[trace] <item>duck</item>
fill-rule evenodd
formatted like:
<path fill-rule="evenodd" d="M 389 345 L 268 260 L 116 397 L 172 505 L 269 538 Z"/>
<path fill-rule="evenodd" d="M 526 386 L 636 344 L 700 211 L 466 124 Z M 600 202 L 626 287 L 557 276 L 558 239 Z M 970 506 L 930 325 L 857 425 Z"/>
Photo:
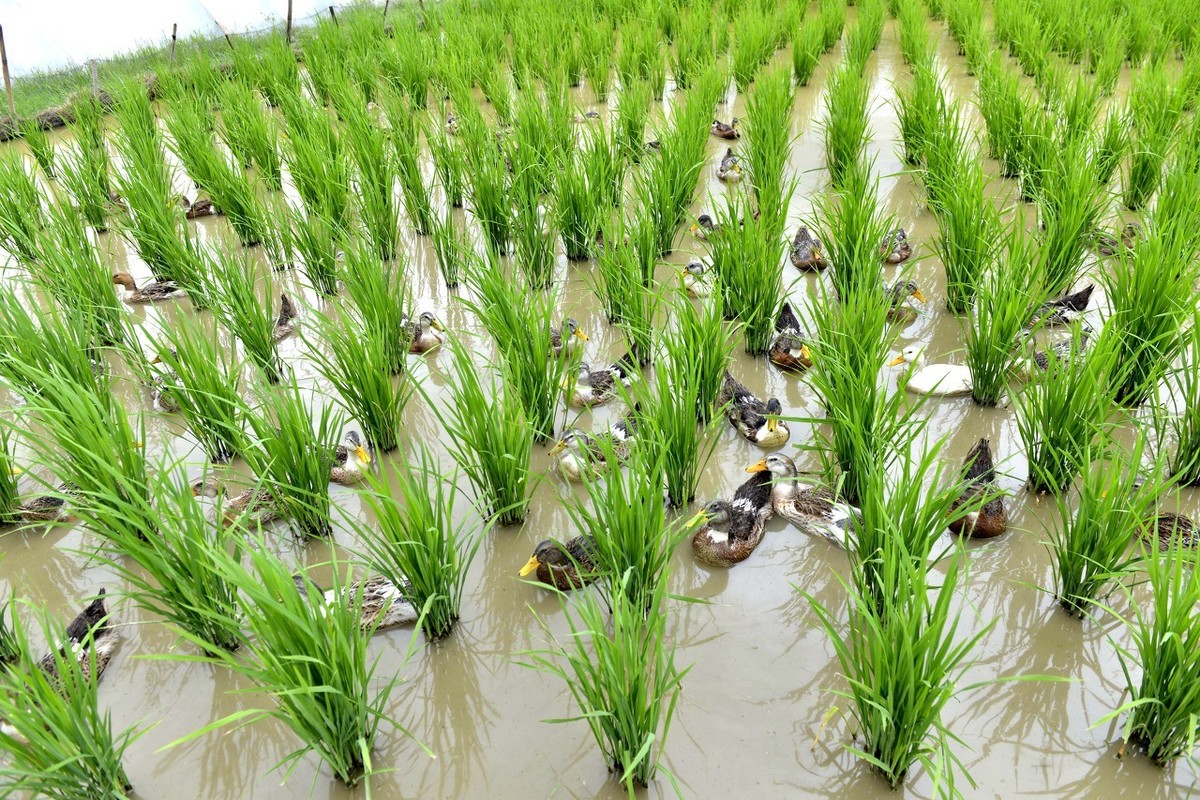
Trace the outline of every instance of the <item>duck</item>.
<path fill-rule="evenodd" d="M 577 115 L 573 118 L 575 123 L 591 123 L 599 121 L 601 117 L 600 113 L 595 110 L 590 110 L 581 115 Z"/>
<path fill-rule="evenodd" d="M 216 476 L 211 475 L 192 481 L 191 486 L 193 497 L 225 498 L 222 517 L 222 522 L 227 526 L 241 518 L 262 525 L 284 518 L 285 514 L 281 504 L 270 490 L 264 487 L 252 487 L 235 496 L 229 497 L 223 483 Z"/>
<path fill-rule="evenodd" d="M 799 323 L 789 302 L 784 302 L 775 323 L 775 336 L 768 353 L 770 362 L 785 372 L 801 372 L 812 366 L 812 357 Z"/>
<path fill-rule="evenodd" d="M 711 277 L 709 273 L 709 267 L 700 260 L 693 260 L 684 267 L 680 272 L 682 283 L 689 296 L 699 298 L 703 298 L 711 296 L 713 290 Z"/>
<path fill-rule="evenodd" d="M 1093 242 L 1094 248 L 1099 255 L 1106 257 L 1116 255 L 1122 248 L 1126 250 L 1132 249 L 1142 237 L 1142 226 L 1136 222 L 1129 222 L 1123 228 L 1119 237 L 1103 231 L 1098 231 L 1095 235 Z"/>
<path fill-rule="evenodd" d="M 771 476 L 768 472 L 754 475 L 737 488 L 732 501 L 712 500 L 703 508 L 698 516 L 704 523 L 693 536 L 691 542 L 693 553 L 697 560 L 710 566 L 728 568 L 747 559 L 764 538 L 766 522 L 773 516 Z"/>
<path fill-rule="evenodd" d="M 1052 362 L 1057 364 L 1083 355 L 1088 347 L 1093 332 L 1090 327 L 1084 326 L 1080 331 L 1077 341 L 1074 337 L 1056 342 L 1045 349 L 1035 351 L 1030 360 L 1029 376 L 1032 377 L 1036 372 L 1045 372 L 1049 370 Z"/>
<path fill-rule="evenodd" d="M 1173 546 L 1178 545 L 1185 549 L 1196 550 L 1200 545 L 1200 537 L 1198 537 L 1195 524 L 1191 518 L 1185 515 L 1171 512 L 1160 512 L 1142 527 L 1142 538 L 1148 542 L 1156 542 L 1160 552 L 1169 551 Z"/>
<path fill-rule="evenodd" d="M 609 468 L 608 450 L 602 444 L 600 439 L 587 432 L 574 428 L 569 428 L 547 454 L 552 458 L 556 458 L 559 471 L 570 481 L 578 482 L 598 475 Z M 622 463 L 627 459 L 635 441 L 637 427 L 635 412 L 624 415 L 605 435 L 617 463 Z"/>
<path fill-rule="evenodd" d="M 68 506 L 68 498 L 76 492 L 76 488 L 70 483 L 61 483 L 55 492 L 40 493 L 26 497 L 13 509 L 13 517 L 24 522 L 46 522 L 62 524 L 73 522 L 76 518 L 70 512 Z"/>
<path fill-rule="evenodd" d="M 738 130 L 739 120 L 735 116 L 728 125 L 714 118 L 710 130 L 711 135 L 726 140 L 734 140 L 739 139 L 741 134 Z"/>
<path fill-rule="evenodd" d="M 98 682 L 109 663 L 119 641 L 118 633 L 109 623 L 105 600 L 106 590 L 101 588 L 94 599 L 68 624 L 65 630 L 66 640 L 58 644 L 58 653 L 48 653 L 39 661 L 39 667 L 55 685 L 61 687 L 57 664 L 58 660 L 69 656 L 78 661 L 84 680 Z"/>
<path fill-rule="evenodd" d="M 920 302 L 926 302 L 927 298 L 914 281 L 901 279 L 893 283 L 891 287 L 884 289 L 890 300 L 888 316 L 889 321 L 903 321 L 916 313 L 914 308 L 904 306 L 910 298 Z"/>
<path fill-rule="evenodd" d="M 912 247 L 907 238 L 905 228 L 896 228 L 886 235 L 880 247 L 880 257 L 886 264 L 895 265 L 902 263 L 910 258 L 912 254 Z"/>
<path fill-rule="evenodd" d="M 964 489 L 951 508 L 951 513 L 982 496 L 990 496 L 989 500 L 979 509 L 951 521 L 948 526 L 951 531 L 959 535 L 983 539 L 999 536 L 1007 530 L 1007 518 L 1003 497 L 996 484 L 996 475 L 988 438 L 981 438 L 968 452 L 964 460 L 963 473 Z"/>
<path fill-rule="evenodd" d="M 774 512 L 806 533 L 824 538 L 844 548 L 848 542 L 848 534 L 853 534 L 857 525 L 861 523 L 861 512 L 855 507 L 838 500 L 834 492 L 826 487 L 805 485 L 799 481 L 797 467 L 791 458 L 780 453 L 773 453 L 746 468 L 747 472 L 769 475 L 771 482 L 771 502 Z"/>
<path fill-rule="evenodd" d="M 727 148 L 726 154 L 722 158 L 720 163 L 716 171 L 716 177 L 720 180 L 729 183 L 735 183 L 741 180 L 742 176 L 742 170 L 739 157 L 733 153 L 732 148 Z"/>
<path fill-rule="evenodd" d="M 800 226 L 792 242 L 789 255 L 792 265 L 802 271 L 820 271 L 826 268 L 827 264 L 822 252 L 822 244 L 820 240 L 812 235 L 806 226 Z"/>
<path fill-rule="evenodd" d="M 362 440 L 361 435 L 357 430 L 351 430 L 346 435 L 342 443 L 337 446 L 334 453 L 335 465 L 331 468 L 330 482 L 341 485 L 349 485 L 359 482 L 366 475 L 366 470 L 372 459 Z"/>
<path fill-rule="evenodd" d="M 745 439 L 763 448 L 781 447 L 790 437 L 790 428 L 778 418 L 783 412 L 778 398 L 771 398 L 764 403 L 726 371 L 717 398 L 717 404 L 724 407 L 727 419 Z"/>
<path fill-rule="evenodd" d="M 421 313 L 416 321 L 409 323 L 405 323 L 410 336 L 409 347 L 409 352 L 413 354 L 424 354 L 440 346 L 445 340 L 444 334 L 445 328 L 432 312 L 426 311 Z"/>
<path fill-rule="evenodd" d="M 618 393 L 618 386 L 627 387 L 631 385 L 633 372 L 633 361 L 631 356 L 627 354 L 607 367 L 593 371 L 585 361 L 580 363 L 569 399 L 570 404 L 575 407 L 592 407 L 606 403 Z M 571 389 L 570 380 L 565 378 L 563 382 L 563 389 Z"/>
<path fill-rule="evenodd" d="M 280 310 L 273 333 L 274 342 L 279 342 L 291 336 L 295 331 L 295 321 L 298 317 L 298 313 L 294 304 L 286 293 L 280 293 Z"/>
<path fill-rule="evenodd" d="M 157 409 L 166 413 L 177 413 L 182 409 L 174 390 L 178 383 L 178 377 L 174 370 L 168 369 L 155 375 L 151 386 L 153 403 Z M 173 363 L 177 363 L 178 357 L 175 350 L 168 348 L 167 357 Z M 150 363 L 155 365 L 164 363 L 162 355 L 156 355 Z"/>
<path fill-rule="evenodd" d="M 128 304 L 145 304 L 181 298 L 188 296 L 186 290 L 180 287 L 173 281 L 152 281 L 139 288 L 132 275 L 126 272 L 113 273 L 112 282 L 118 287 L 118 292 L 122 301 Z"/>
<path fill-rule="evenodd" d="M 332 589 L 326 590 L 304 575 L 295 575 L 292 580 L 302 597 L 311 598 L 310 588 L 321 600 L 326 608 L 347 607 L 353 610 L 361 603 L 359 626 L 365 632 L 373 632 L 400 625 L 415 622 L 420 615 L 405 595 L 404 589 L 382 576 L 369 577 L 354 582 L 338 591 Z"/>
<path fill-rule="evenodd" d="M 191 202 L 185 210 L 185 218 L 189 220 L 193 220 L 204 217 L 215 215 L 219 213 L 211 199 L 205 198 L 198 198 L 193 202 Z"/>
<path fill-rule="evenodd" d="M 1033 318 L 1027 327 L 1064 325 L 1076 320 L 1087 308 L 1095 285 L 1090 283 L 1083 289 L 1043 303 L 1035 313 Z"/>
<path fill-rule="evenodd" d="M 899 366 L 906 363 L 910 365 L 910 372 L 905 383 L 906 390 L 919 394 L 937 396 L 960 396 L 972 394 L 973 382 L 969 368 L 962 365 L 938 364 L 926 364 L 924 351 L 925 347 L 921 344 L 914 344 L 904 348 L 898 356 L 886 365 L 890 367 Z"/>
<path fill-rule="evenodd" d="M 588 335 L 579 326 L 575 319 L 568 316 L 560 326 L 552 327 L 550 334 L 552 356 L 559 357 L 565 354 L 570 355 L 578 347 L 580 343 L 588 341 Z"/>
<path fill-rule="evenodd" d="M 533 573 L 539 583 L 564 591 L 581 588 L 594 581 L 599 573 L 598 557 L 595 540 L 591 535 L 583 534 L 564 543 L 552 538 L 545 539 L 536 546 L 531 556 L 518 572 L 519 576 L 525 577 Z"/>
<path fill-rule="evenodd" d="M 453 113 L 447 114 L 444 129 L 446 134 L 450 136 L 457 136 L 459 128 L 457 117 Z"/>
<path fill-rule="evenodd" d="M 703 213 L 696 218 L 696 222 L 689 229 L 692 234 L 699 240 L 706 241 L 713 234 L 717 231 L 717 225 L 709 214 Z"/>

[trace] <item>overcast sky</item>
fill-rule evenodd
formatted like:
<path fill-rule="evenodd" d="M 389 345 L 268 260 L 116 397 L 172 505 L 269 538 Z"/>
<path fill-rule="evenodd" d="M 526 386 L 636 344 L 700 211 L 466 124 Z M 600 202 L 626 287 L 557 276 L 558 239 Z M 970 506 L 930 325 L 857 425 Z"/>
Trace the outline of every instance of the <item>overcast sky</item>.
<path fill-rule="evenodd" d="M 83 0 L 0 0 L 0 24 L 3 28 L 10 70 L 16 76 L 35 70 L 57 68 L 134 49 L 143 44 L 158 44 L 169 38 L 173 23 L 178 23 L 180 37 L 198 33 L 220 35 L 214 19 L 231 32 L 261 28 L 286 18 L 287 0 Z M 297 21 L 331 5 L 331 0 L 294 0 L 294 16 Z M 340 7 L 346 4 L 345 0 L 334 0 L 333 5 Z"/>

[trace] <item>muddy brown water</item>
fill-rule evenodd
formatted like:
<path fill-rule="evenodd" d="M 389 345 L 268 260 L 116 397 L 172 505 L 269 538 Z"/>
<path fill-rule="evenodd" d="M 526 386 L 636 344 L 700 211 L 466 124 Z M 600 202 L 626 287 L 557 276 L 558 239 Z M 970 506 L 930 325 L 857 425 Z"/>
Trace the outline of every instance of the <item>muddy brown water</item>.
<path fill-rule="evenodd" d="M 957 464 L 978 436 L 990 437 L 1010 493 L 1011 533 L 970 547 L 970 573 L 957 604 L 962 638 L 991 623 L 959 685 L 1001 681 L 964 691 L 947 706 L 943 722 L 963 743 L 952 746 L 978 786 L 957 780 L 966 797 L 1179 797 L 1193 793 L 1194 775 L 1185 764 L 1159 770 L 1142 757 L 1115 758 L 1121 729 L 1097 722 L 1123 700 L 1123 679 L 1114 646 L 1128 644 L 1128 634 L 1111 619 L 1081 622 L 1065 616 L 1047 591 L 1053 581 L 1044 528 L 1058 517 L 1053 499 L 1036 499 L 1021 490 L 1026 468 L 1011 410 L 978 408 L 968 399 L 933 399 L 926 408 L 933 437 L 947 436 L 942 457 Z M 875 798 L 889 793 L 881 778 L 843 749 L 854 733 L 835 656 L 802 591 L 844 618 L 845 554 L 823 540 L 810 539 L 776 519 L 755 555 L 730 571 L 699 566 L 685 545 L 673 560 L 672 589 L 707 602 L 671 606 L 669 625 L 680 665 L 691 665 L 663 763 L 686 796 Z M 372 643 L 382 674 L 402 679 L 386 710 L 434 754 L 385 725 L 375 750 L 373 788 L 379 797 L 462 798 L 617 798 L 625 794 L 608 773 L 584 723 L 546 724 L 577 711 L 560 681 L 521 666 L 521 653 L 548 641 L 534 614 L 557 636 L 567 629 L 555 597 L 520 581 L 515 574 L 539 539 L 575 535 L 559 495 L 574 491 L 549 470 L 544 448 L 535 448 L 534 467 L 543 473 L 524 526 L 489 530 L 468 575 L 462 618 L 448 640 L 426 646 L 410 628 L 380 633 Z M 117 602 L 112 611 L 124 639 L 100 686 L 100 700 L 117 729 L 138 725 L 147 731 L 128 752 L 127 767 L 139 797 L 220 798 L 361 797 L 337 783 L 315 758 L 303 758 L 290 775 L 272 768 L 298 744 L 284 726 L 268 721 L 221 731 L 164 751 L 165 745 L 237 709 L 270 703 L 228 670 L 202 664 L 149 660 L 145 656 L 190 649 L 131 602 Z M 894 83 L 908 80 L 890 19 L 880 49 L 871 60 L 871 144 L 882 204 L 918 245 L 918 256 L 906 267 L 932 299 L 900 333 L 899 343 L 928 342 L 930 359 L 961 361 L 959 322 L 944 312 L 942 268 L 928 253 L 936 227 L 923 202 L 923 192 L 898 159 L 898 128 L 891 100 Z M 86 555 L 100 539 L 77 527 L 9 532 L 0 539 L 0 594 L 21 596 L 65 620 L 98 588 L 121 589 L 111 574 Z M 820 128 L 826 78 L 841 52 L 823 58 L 810 85 L 798 92 L 791 171 L 799 180 L 789 222 L 795 228 L 827 185 Z M 561 304 L 590 333 L 586 358 L 595 364 L 620 355 L 622 344 L 586 287 L 587 264 L 569 266 L 560 254 Z M 483 334 L 440 281 L 428 242 L 409 236 L 404 243 L 414 264 L 410 277 L 418 309 L 432 308 L 459 333 Z M 150 452 L 183 460 L 191 475 L 203 471 L 204 460 L 177 420 L 152 412 L 146 389 L 126 380 L 117 387 L 127 407 L 146 409 Z M 758 394 L 779 397 L 788 413 L 801 417 L 820 414 L 811 387 L 737 351 L 732 370 Z M 724 426 L 697 493 L 701 501 L 731 492 L 762 453 Z M 940 27 L 934 27 L 949 89 L 977 128 L 980 122 L 970 100 L 975 85 Z M 415 399 L 406 409 L 407 439 L 431 443 L 451 470 L 433 410 Z M 323 564 L 331 555 L 327 544 L 296 545 L 281 528 L 274 542 L 284 558 L 298 565 Z M 708 209 L 728 191 L 713 175 L 725 143 L 712 139 L 696 210 Z M 194 313 L 185 305 L 130 310 L 146 343 L 178 313 Z M 412 360 L 435 403 L 445 402 L 446 355 Z M 144 278 L 149 272 L 118 237 L 108 233 L 98 243 L 112 264 Z M 282 350 L 301 385 L 322 387 L 300 341 L 293 338 Z M 802 315 L 819 279 L 785 267 L 785 282 Z M 623 410 L 607 406 L 571 419 L 580 427 L 604 427 Z M 918 769 L 901 791 L 907 797 L 930 797 L 933 781 Z M 334 503 L 350 516 L 366 514 L 352 490 L 334 487 Z M 700 243 L 684 236 L 668 261 L 675 265 L 704 254 Z M 224 219 L 193 222 L 204 238 L 229 235 Z M 811 425 L 796 422 L 787 452 L 814 439 Z M 323 302 L 301 289 L 296 275 L 276 277 L 317 309 Z M 342 554 L 354 550 L 354 537 L 342 523 L 333 540 Z M 670 782 L 661 775 L 644 797 L 672 796 Z M 1016 193 L 1012 182 L 997 180 L 992 192 L 1002 202 Z M 719 116 L 738 115 L 744 107 L 731 91 Z M 1177 505 L 1195 513 L 1200 497 L 1184 492 Z M 1031 674 L 1067 679 L 1059 682 L 1014 682 Z M 465 497 L 460 497 L 459 517 L 475 525 Z M 479 363 L 491 358 L 490 345 L 480 335 Z M 5 414 L 12 414 L 21 400 L 4 394 Z M 802 466 L 815 466 L 813 456 L 799 453 Z M 900 370 L 882 370 L 893 385 Z M 658 277 L 674 281 L 669 266 Z"/>

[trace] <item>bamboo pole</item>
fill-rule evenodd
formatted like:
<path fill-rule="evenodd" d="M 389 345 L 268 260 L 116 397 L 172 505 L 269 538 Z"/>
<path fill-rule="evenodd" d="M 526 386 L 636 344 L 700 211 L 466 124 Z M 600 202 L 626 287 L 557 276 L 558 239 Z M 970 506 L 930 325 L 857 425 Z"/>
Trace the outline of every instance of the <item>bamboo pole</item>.
<path fill-rule="evenodd" d="M 291 37 L 293 16 L 293 0 L 288 0 L 285 33 L 287 43 L 290 45 L 291 41 Z"/>
<path fill-rule="evenodd" d="M 390 2 L 390 0 L 385 0 L 383 11 L 383 18 L 386 22 L 386 18 Z"/>
<path fill-rule="evenodd" d="M 10 115 L 15 124 L 16 119 L 15 106 L 7 58 L 7 54 L 3 34 L 3 29 L 0 25 L 0 68 L 2 68 L 4 82 L 8 103 Z"/>
<path fill-rule="evenodd" d="M 99 101 L 100 95 L 99 68 L 98 69 L 99 62 L 95 59 L 88 60 L 89 73 L 92 87 L 93 97 Z"/>
<path fill-rule="evenodd" d="M 177 23 L 173 23 L 170 50 L 170 63 L 172 67 L 175 62 L 175 56 L 177 37 Z"/>
<path fill-rule="evenodd" d="M 333 5 L 329 5 L 329 12 L 332 19 L 335 24 L 341 26 L 337 19 L 334 7 Z"/>

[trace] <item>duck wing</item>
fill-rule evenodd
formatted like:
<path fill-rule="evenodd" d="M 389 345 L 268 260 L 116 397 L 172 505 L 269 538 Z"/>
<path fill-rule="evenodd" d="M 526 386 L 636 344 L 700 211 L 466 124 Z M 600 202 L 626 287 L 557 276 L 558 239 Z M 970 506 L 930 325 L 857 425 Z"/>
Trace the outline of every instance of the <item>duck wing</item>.
<path fill-rule="evenodd" d="M 1084 311 L 1087 307 L 1094 289 L 1094 284 L 1088 284 L 1084 289 L 1057 299 L 1046 302 L 1042 308 L 1046 310 L 1055 309 L 1079 313 Z"/>

